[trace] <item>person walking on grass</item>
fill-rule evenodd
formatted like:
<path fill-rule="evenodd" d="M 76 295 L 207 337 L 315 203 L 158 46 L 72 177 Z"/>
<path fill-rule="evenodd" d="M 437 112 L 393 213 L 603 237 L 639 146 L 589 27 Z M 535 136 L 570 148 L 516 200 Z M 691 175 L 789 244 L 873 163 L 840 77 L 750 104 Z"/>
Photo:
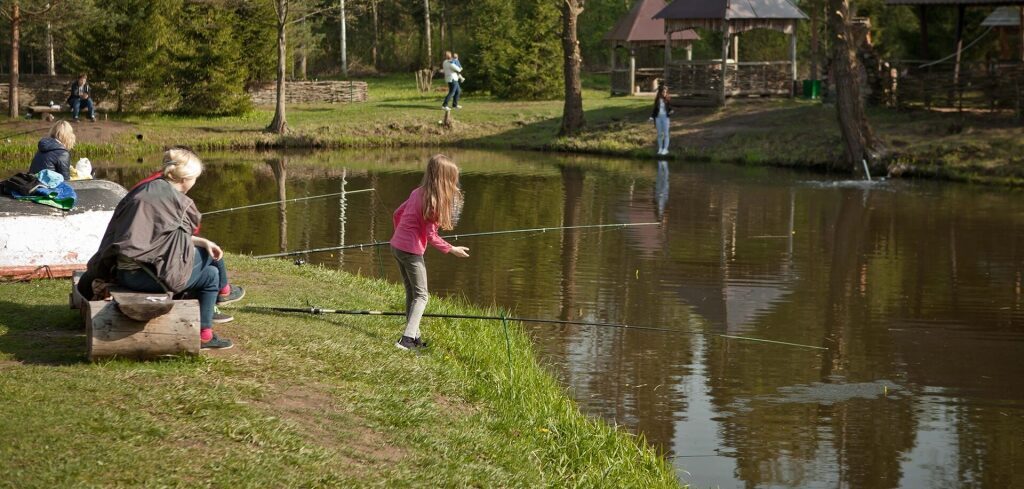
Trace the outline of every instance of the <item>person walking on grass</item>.
<path fill-rule="evenodd" d="M 670 122 L 670 116 L 673 112 L 667 86 L 661 83 L 658 88 L 656 95 L 652 114 L 649 120 L 655 122 L 657 133 L 657 137 L 658 155 L 667 155 L 669 148 Z"/>
<path fill-rule="evenodd" d="M 198 300 L 200 308 L 200 339 L 202 349 L 227 349 L 233 346 L 232 342 L 213 333 L 213 324 L 233 321 L 231 316 L 217 312 L 216 305 L 237 301 L 245 295 L 242 288 L 228 285 L 222 249 L 212 241 L 196 236 L 201 216 L 193 200 L 186 195 L 203 171 L 202 163 L 196 154 L 186 148 L 172 148 L 164 153 L 163 168 L 160 172 L 140 182 L 121 201 L 116 208 L 96 254 L 89 260 L 87 272 L 80 281 L 79 290 L 86 297 L 97 298 L 92 289 L 94 279 L 143 292 L 185 294 Z"/>
<path fill-rule="evenodd" d="M 450 51 L 445 51 L 445 59 L 442 65 L 445 80 L 448 85 L 449 90 L 442 104 L 442 109 L 446 111 L 450 110 L 449 101 L 451 101 L 451 108 L 461 109 L 462 108 L 459 104 L 459 98 L 461 94 L 461 89 L 459 81 L 461 76 L 460 73 L 462 71 L 461 64 L 455 59 Z"/>
<path fill-rule="evenodd" d="M 467 247 L 453 246 L 437 234 L 438 229 L 451 230 L 454 226 L 455 212 L 461 205 L 463 197 L 458 185 L 459 169 L 451 159 L 444 155 L 438 154 L 430 158 L 421 183 L 393 214 L 394 232 L 390 244 L 401 273 L 406 294 L 406 322 L 403 334 L 395 345 L 398 349 L 409 350 L 423 348 L 427 346 L 421 339 L 420 322 L 428 300 L 427 274 L 424 255 L 428 243 L 443 253 L 465 258 L 469 256 Z"/>

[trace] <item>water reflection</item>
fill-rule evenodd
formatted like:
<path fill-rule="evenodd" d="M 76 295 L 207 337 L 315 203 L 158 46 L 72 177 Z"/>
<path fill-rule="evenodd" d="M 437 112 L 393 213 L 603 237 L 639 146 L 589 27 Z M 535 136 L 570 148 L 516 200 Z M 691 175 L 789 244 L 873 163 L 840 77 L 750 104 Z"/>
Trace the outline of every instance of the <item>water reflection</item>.
<path fill-rule="evenodd" d="M 1024 386 L 1022 276 L 1024 272 L 1024 203 L 1013 194 L 960 186 L 920 184 L 835 185 L 780 171 L 705 165 L 454 151 L 468 196 L 458 232 L 659 220 L 664 226 L 607 231 L 558 232 L 473 239 L 470 260 L 440 260 L 430 251 L 432 289 L 439 294 L 461 294 L 482 305 L 498 304 L 526 315 L 658 325 L 688 331 L 740 334 L 829 347 L 824 353 L 710 337 L 573 327 L 531 329 L 539 354 L 587 411 L 638 431 L 674 457 L 684 479 L 700 487 L 1023 487 Z M 324 153 L 310 156 L 208 158 L 210 168 L 193 193 L 202 210 L 373 186 L 378 192 L 235 213 L 204 222 L 204 232 L 231 251 L 262 253 L 387 239 L 390 213 L 418 183 L 429 150 L 407 152 Z M 397 280 L 393 264 L 373 251 L 350 250 L 346 255 L 314 254 L 308 260 Z M 114 179 L 133 183 L 149 172 L 136 164 L 99 167 Z M 280 236 L 264 231 L 276 222 Z"/>

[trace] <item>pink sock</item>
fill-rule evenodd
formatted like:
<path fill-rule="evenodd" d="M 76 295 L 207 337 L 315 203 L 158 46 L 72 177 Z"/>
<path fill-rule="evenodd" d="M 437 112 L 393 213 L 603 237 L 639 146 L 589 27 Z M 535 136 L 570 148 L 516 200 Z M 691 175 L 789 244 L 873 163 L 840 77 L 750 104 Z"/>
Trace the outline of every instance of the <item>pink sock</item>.
<path fill-rule="evenodd" d="M 224 286 L 224 288 L 220 289 L 219 294 L 220 295 L 226 295 L 230 294 L 231 288 L 230 284 Z"/>
<path fill-rule="evenodd" d="M 201 329 L 201 341 L 203 342 L 207 342 L 211 340 L 213 336 L 213 333 L 212 328 L 204 328 L 206 329 Z"/>

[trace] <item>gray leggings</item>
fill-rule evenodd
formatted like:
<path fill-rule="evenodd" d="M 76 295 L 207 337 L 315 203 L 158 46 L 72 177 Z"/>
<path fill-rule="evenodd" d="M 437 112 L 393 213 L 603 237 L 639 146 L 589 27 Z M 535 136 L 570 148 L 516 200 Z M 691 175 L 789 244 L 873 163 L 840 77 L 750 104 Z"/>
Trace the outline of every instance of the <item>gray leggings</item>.
<path fill-rule="evenodd" d="M 392 247 L 392 251 L 398 263 L 401 272 L 406 293 L 406 326 L 403 335 L 415 339 L 421 336 L 419 325 L 428 300 L 427 273 L 423 256 L 409 253 Z"/>

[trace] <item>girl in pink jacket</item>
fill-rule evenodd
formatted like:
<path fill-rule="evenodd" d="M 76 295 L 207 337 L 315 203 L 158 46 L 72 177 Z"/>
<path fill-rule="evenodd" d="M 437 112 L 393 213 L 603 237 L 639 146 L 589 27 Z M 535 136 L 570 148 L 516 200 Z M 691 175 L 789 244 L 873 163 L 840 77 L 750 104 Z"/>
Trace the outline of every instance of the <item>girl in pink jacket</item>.
<path fill-rule="evenodd" d="M 438 229 L 449 230 L 453 228 L 453 210 L 462 203 L 462 194 L 458 187 L 459 169 L 448 156 L 438 154 L 430 158 L 421 184 L 411 192 L 410 196 L 393 214 L 394 233 L 390 241 L 392 251 L 399 265 L 406 293 L 406 327 L 395 347 L 406 350 L 423 348 L 427 345 L 421 340 L 419 325 L 428 300 L 427 275 L 423 256 L 428 243 L 440 251 L 463 258 L 468 258 L 468 248 L 453 246 L 437 235 Z"/>

